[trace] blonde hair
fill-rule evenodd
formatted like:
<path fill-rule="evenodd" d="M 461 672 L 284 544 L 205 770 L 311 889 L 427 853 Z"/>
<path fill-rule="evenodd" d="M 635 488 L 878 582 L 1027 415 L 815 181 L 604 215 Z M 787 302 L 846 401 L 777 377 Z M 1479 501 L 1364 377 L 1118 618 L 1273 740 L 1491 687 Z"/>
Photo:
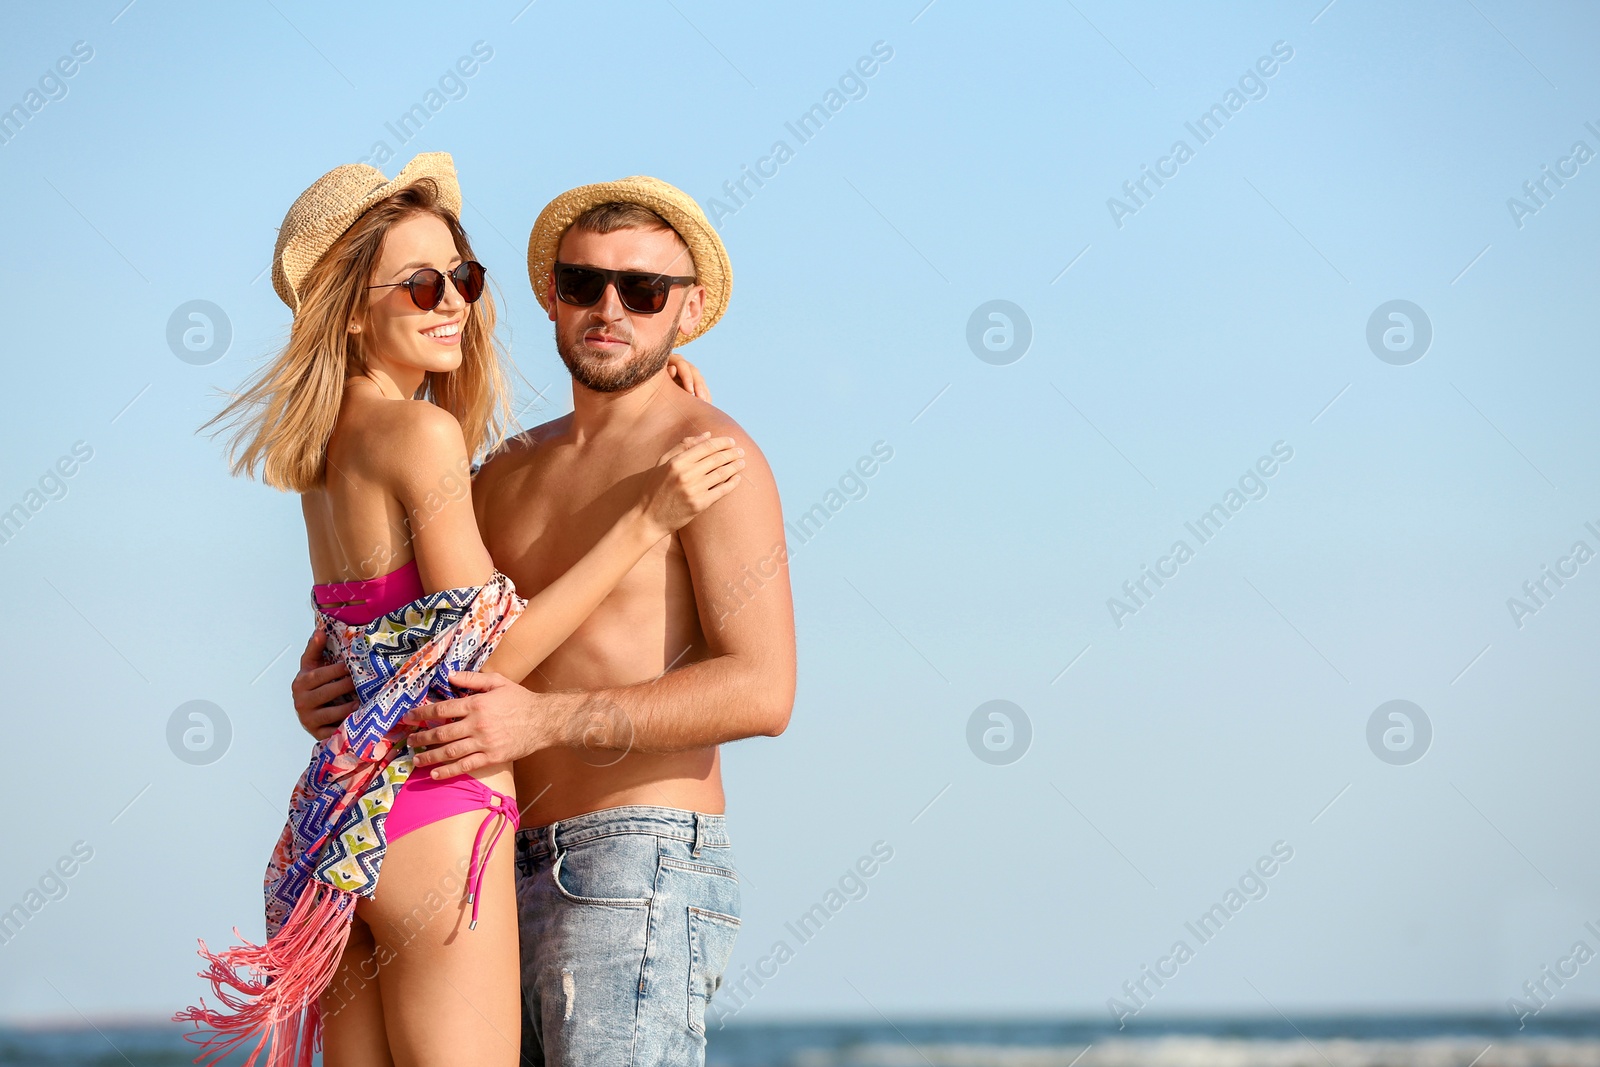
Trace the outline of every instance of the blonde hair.
<path fill-rule="evenodd" d="M 244 386 L 201 430 L 230 434 L 228 454 L 232 474 L 260 478 L 275 489 L 304 493 L 322 487 L 326 476 L 327 448 L 341 407 L 346 377 L 364 370 L 359 335 L 348 333 L 347 325 L 366 311 L 368 284 L 390 227 L 419 213 L 436 216 L 448 226 L 461 259 L 474 259 L 469 240 L 458 219 L 440 203 L 438 188 L 427 178 L 372 205 L 321 257 L 305 279 L 286 348 Z M 489 291 L 467 307 L 462 334 L 460 367 L 448 373 L 428 373 L 419 395 L 453 414 L 460 423 L 469 454 L 477 459 L 501 443 L 511 420 L 510 399 L 500 348 L 494 336 L 496 314 Z"/>

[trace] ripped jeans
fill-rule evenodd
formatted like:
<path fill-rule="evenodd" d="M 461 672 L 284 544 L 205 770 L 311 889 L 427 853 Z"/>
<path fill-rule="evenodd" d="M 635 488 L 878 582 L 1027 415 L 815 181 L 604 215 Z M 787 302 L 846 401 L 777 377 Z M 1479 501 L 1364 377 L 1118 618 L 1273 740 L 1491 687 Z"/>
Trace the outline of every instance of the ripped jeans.
<path fill-rule="evenodd" d="M 704 1064 L 706 1007 L 720 983 L 739 928 L 740 894 L 724 817 L 664 807 L 636 805 L 611 808 L 516 833 L 516 864 L 524 1013 L 522 1043 L 524 1062 L 551 1067 L 648 1067 Z"/>

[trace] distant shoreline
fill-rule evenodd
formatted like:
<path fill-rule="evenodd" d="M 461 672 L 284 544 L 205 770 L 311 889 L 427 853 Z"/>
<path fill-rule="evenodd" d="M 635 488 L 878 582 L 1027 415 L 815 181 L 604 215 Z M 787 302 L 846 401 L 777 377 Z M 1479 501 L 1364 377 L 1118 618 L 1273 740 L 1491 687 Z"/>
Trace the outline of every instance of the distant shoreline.
<path fill-rule="evenodd" d="M 1300 1014 L 1291 1008 L 1289 1016 L 1200 1014 L 1135 1020 L 1121 1032 L 1105 1017 L 977 1019 L 817 1019 L 758 1022 L 738 1019 L 709 1034 L 708 1067 L 769 1067 L 804 1063 L 808 1067 L 879 1067 L 933 1063 L 964 1067 L 1209 1067 L 1222 1063 L 1234 1067 L 1600 1067 L 1600 1010 L 1546 1012 L 1519 1032 L 1512 1013 L 1487 1011 Z M 132 1022 L 74 1020 L 74 1025 L 0 1024 L 0 1067 L 126 1062 L 131 1067 L 167 1067 L 188 1062 L 193 1053 L 179 1024 L 147 1020 Z"/>

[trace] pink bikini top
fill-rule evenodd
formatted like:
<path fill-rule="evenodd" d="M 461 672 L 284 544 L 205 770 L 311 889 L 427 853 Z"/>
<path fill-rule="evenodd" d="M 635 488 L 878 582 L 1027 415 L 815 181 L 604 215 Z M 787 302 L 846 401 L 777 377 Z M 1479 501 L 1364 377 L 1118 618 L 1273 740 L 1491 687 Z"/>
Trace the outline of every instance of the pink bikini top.
<path fill-rule="evenodd" d="M 414 559 L 396 570 L 373 579 L 314 585 L 312 589 L 314 601 L 329 616 L 348 625 L 362 626 L 423 596 L 424 591 L 416 563 Z"/>

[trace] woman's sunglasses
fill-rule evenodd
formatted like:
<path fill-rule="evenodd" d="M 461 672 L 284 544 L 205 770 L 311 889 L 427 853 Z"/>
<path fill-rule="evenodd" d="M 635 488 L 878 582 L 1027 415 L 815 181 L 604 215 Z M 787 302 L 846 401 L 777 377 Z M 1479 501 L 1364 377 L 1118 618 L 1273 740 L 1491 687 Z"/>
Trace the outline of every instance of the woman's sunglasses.
<path fill-rule="evenodd" d="M 631 312 L 654 315 L 664 309 L 671 287 L 696 283 L 695 277 L 670 276 L 638 271 L 622 271 L 556 262 L 554 268 L 556 293 L 561 302 L 580 307 L 592 307 L 601 300 L 608 285 L 614 285 L 622 305 Z"/>
<path fill-rule="evenodd" d="M 464 261 L 447 274 L 430 267 L 420 268 L 405 281 L 366 287 L 370 289 L 397 287 L 406 288 L 414 305 L 420 310 L 431 311 L 440 304 L 444 296 L 447 277 L 452 281 L 466 303 L 476 302 L 483 294 L 487 269 L 475 261 Z"/>

